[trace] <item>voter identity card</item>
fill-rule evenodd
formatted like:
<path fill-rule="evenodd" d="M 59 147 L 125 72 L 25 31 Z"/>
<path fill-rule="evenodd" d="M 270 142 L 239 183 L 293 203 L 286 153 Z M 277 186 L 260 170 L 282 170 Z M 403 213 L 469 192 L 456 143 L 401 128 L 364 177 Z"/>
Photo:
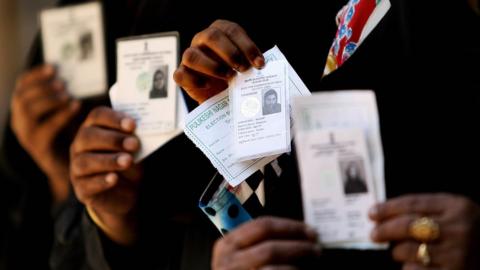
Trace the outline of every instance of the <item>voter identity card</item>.
<path fill-rule="evenodd" d="M 153 135 L 171 132 L 176 128 L 176 113 L 177 87 L 173 79 L 173 73 L 178 64 L 179 48 L 179 36 L 177 32 L 169 32 L 158 34 L 125 38 L 117 41 L 117 77 L 118 89 L 115 93 L 116 104 L 114 109 L 125 113 L 137 121 L 137 134 Z"/>
<path fill-rule="evenodd" d="M 288 66 L 286 61 L 279 60 L 277 61 L 268 61 L 266 65 L 263 69 L 257 69 L 253 68 L 246 72 L 237 75 L 229 88 L 230 104 L 233 115 L 234 139 L 234 147 L 235 159 L 238 161 L 249 160 L 257 158 L 279 154 L 290 151 L 290 102 L 288 74 Z"/>
<path fill-rule="evenodd" d="M 235 135 L 231 111 L 229 91 L 225 90 L 204 102 L 186 116 L 184 132 L 196 146 L 201 149 L 218 171 L 232 187 L 236 187 L 242 182 L 257 171 L 261 169 L 266 165 L 276 159 L 279 155 L 274 155 L 262 157 L 256 159 L 240 161 L 235 160 L 236 151 L 234 143 L 235 139 Z M 275 46 L 263 54 L 267 62 L 283 61 L 286 62 L 288 70 L 288 77 L 287 79 L 289 88 L 288 92 L 289 98 L 299 96 L 309 96 L 310 92 L 278 47 Z M 290 112 L 289 103 L 278 91 L 278 99 L 276 103 L 284 103 L 280 108 L 280 112 L 281 110 Z M 256 109 L 256 115 L 264 118 L 261 106 Z M 265 94 L 268 90 L 262 89 L 261 93 Z M 257 96 L 260 100 L 262 94 Z M 275 86 L 277 90 L 280 84 Z M 273 113 L 265 116 L 272 116 Z M 261 99 L 259 103 L 262 104 Z"/>
<path fill-rule="evenodd" d="M 54 65 L 58 70 L 59 78 L 63 80 L 66 84 L 67 88 L 71 95 L 77 98 L 83 98 L 100 95 L 107 92 L 108 85 L 105 52 L 102 11 L 101 4 L 97 2 L 75 5 L 60 8 L 48 9 L 41 12 L 40 18 L 44 59 L 46 63 Z"/>
<path fill-rule="evenodd" d="M 300 173 L 305 222 L 318 230 L 320 240 L 324 246 L 335 248 L 377 249 L 386 246 L 372 243 L 370 239 L 370 232 L 374 225 L 368 218 L 368 210 L 377 202 L 385 200 L 385 192 L 383 160 L 383 155 L 375 94 L 371 91 L 350 91 L 325 92 L 317 93 L 309 97 L 299 97 L 294 99 L 295 140 Z"/>

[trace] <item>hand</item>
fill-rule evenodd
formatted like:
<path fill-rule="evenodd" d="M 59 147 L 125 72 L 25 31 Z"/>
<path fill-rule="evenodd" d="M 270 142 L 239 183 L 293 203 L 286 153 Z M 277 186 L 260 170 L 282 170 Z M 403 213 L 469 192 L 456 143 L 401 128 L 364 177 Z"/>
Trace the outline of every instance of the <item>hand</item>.
<path fill-rule="evenodd" d="M 195 100 L 200 103 L 215 95 L 228 87 L 228 81 L 234 77 L 237 71 L 243 72 L 247 70 L 252 66 L 259 68 L 265 66 L 265 60 L 261 52 L 248 36 L 246 32 L 237 24 L 229 21 L 221 20 L 217 20 L 206 29 L 195 35 L 189 48 L 185 50 L 179 68 L 175 71 L 174 76 L 175 81 Z"/>
<path fill-rule="evenodd" d="M 60 132 L 68 127 L 74 117 L 78 114 L 80 107 L 80 103 L 69 96 L 65 89 L 65 85 L 55 77 L 55 71 L 53 67 L 46 65 L 34 69 L 24 74 L 17 80 L 16 89 L 14 90 L 11 105 L 11 127 L 21 145 L 29 154 L 43 172 L 47 175 L 54 199 L 58 202 L 65 200 L 68 196 L 69 191 L 68 152 L 66 151 L 63 156 L 56 148 L 54 144 Z"/>
<path fill-rule="evenodd" d="M 307 257 L 319 256 L 321 251 L 320 247 L 317 243 L 317 234 L 303 223 L 297 221 L 286 219 L 270 217 L 262 217 L 245 224 L 227 234 L 224 238 L 217 240 L 214 246 L 212 262 L 212 269 L 216 270 L 231 269 L 244 270 L 257 269 L 298 269 L 292 264 L 299 259 Z"/>
<path fill-rule="evenodd" d="M 87 207 L 90 215 L 99 228 L 112 240 L 122 245 L 130 245 L 135 242 L 137 236 L 135 211 L 138 193 L 138 185 L 142 175 L 142 168 L 133 164 L 133 154 L 139 150 L 140 144 L 138 138 L 133 135 L 135 128 L 135 123 L 133 119 L 127 117 L 123 114 L 106 107 L 98 107 L 91 112 L 80 129 L 71 147 L 71 178 L 74 190 L 78 199 Z"/>
<path fill-rule="evenodd" d="M 403 270 L 418 269 L 446 269 L 453 270 L 478 269 L 480 259 L 477 254 L 480 246 L 480 207 L 465 197 L 448 194 L 425 194 L 421 195 L 410 195 L 392 199 L 373 208 L 370 213 L 371 219 L 377 222 L 377 226 L 372 232 L 372 239 L 377 242 L 385 242 L 394 241 L 393 258 L 404 265 Z M 439 238 L 427 243 L 427 248 L 431 261 L 429 266 L 423 266 L 417 258 L 417 253 L 420 243 L 416 241 L 410 236 L 409 229 L 411 223 L 418 218 L 427 216 L 437 222 L 440 230 Z"/>

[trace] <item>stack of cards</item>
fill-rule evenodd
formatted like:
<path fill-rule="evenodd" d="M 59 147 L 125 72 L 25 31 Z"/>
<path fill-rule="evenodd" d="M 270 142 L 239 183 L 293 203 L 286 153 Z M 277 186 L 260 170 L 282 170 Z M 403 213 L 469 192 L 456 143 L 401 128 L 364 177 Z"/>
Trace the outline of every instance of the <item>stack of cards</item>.
<path fill-rule="evenodd" d="M 282 60 L 268 61 L 265 67 L 260 70 L 252 68 L 247 72 L 238 75 L 234 80 L 229 88 L 230 104 L 233 117 L 234 139 L 234 159 L 237 161 L 242 161 L 285 153 L 290 151 L 290 113 L 289 109 L 290 100 L 288 82 L 288 65 L 286 61 Z"/>
<path fill-rule="evenodd" d="M 341 91 L 320 93 L 307 98 L 299 97 L 294 99 L 295 140 L 300 171 L 305 221 L 318 230 L 322 244 L 328 247 L 339 248 L 356 248 L 363 249 L 384 248 L 384 245 L 376 245 L 370 242 L 370 232 L 374 225 L 368 218 L 368 210 L 374 203 L 385 200 L 385 193 L 383 167 L 383 154 L 381 141 L 377 108 L 374 93 L 370 91 Z"/>
<path fill-rule="evenodd" d="M 142 147 L 136 158 L 137 162 L 183 131 L 183 123 L 177 120 L 185 117 L 187 110 L 183 97 L 173 80 L 173 72 L 178 65 L 179 49 L 179 40 L 177 31 L 159 34 L 133 37 L 117 40 L 117 83 L 110 91 L 111 104 L 114 109 L 125 113 L 136 120 L 137 126 L 136 134 L 140 139 Z"/>
<path fill-rule="evenodd" d="M 294 96 L 308 96 L 310 92 L 278 48 L 274 47 L 264 54 L 268 65 L 260 71 L 254 70 L 239 76 L 231 87 L 241 88 L 234 95 L 229 97 L 229 90 L 226 90 L 203 103 L 187 116 L 184 130 L 187 136 L 199 147 L 229 184 L 235 187 L 265 165 L 276 159 L 280 153 L 290 150 L 290 99 Z M 246 147 L 243 154 L 237 150 Z M 231 105 L 232 99 L 240 99 Z M 230 114 L 232 108 L 234 115 Z"/>
<path fill-rule="evenodd" d="M 41 13 L 40 18 L 41 23 L 44 59 L 46 63 L 52 64 L 58 68 L 59 77 L 65 81 L 68 90 L 75 98 L 83 98 L 100 95 L 105 93 L 108 87 L 105 53 L 102 10 L 99 2 L 90 3 L 46 10 Z"/>

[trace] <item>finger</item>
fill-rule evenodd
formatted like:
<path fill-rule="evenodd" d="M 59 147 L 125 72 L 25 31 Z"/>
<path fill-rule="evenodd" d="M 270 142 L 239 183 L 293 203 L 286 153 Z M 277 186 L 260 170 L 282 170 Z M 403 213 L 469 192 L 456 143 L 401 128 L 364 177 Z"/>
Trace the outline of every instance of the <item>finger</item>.
<path fill-rule="evenodd" d="M 43 97 L 62 93 L 66 93 L 64 83 L 58 80 L 53 81 L 55 82 L 44 82 L 30 85 L 26 88 L 19 94 L 14 96 L 26 102 L 31 102 Z"/>
<path fill-rule="evenodd" d="M 375 221 L 379 221 L 390 218 L 394 216 L 405 214 L 411 214 L 415 213 L 421 215 L 428 215 L 439 214 L 443 212 L 445 200 L 445 196 L 441 194 L 425 194 L 421 195 L 408 195 L 392 199 L 384 203 L 378 204 L 371 208 L 369 214 L 370 218 Z"/>
<path fill-rule="evenodd" d="M 30 85 L 44 82 L 53 79 L 55 74 L 55 70 L 53 66 L 49 65 L 41 65 L 43 66 L 36 67 L 20 76 L 16 84 L 16 90 L 17 94 L 21 94 L 22 91 L 29 88 Z"/>
<path fill-rule="evenodd" d="M 97 107 L 90 113 L 84 123 L 84 126 L 99 126 L 112 129 L 120 130 L 131 133 L 135 130 L 135 121 L 131 118 L 120 112 L 117 112 L 107 107 Z"/>
<path fill-rule="evenodd" d="M 194 47 L 189 47 L 191 48 L 186 49 L 182 57 L 182 64 L 187 67 L 200 73 L 213 77 L 224 80 L 228 80 L 235 76 L 236 72 L 226 64 L 220 61 L 217 61 L 213 58 L 208 55 L 198 48 Z"/>
<path fill-rule="evenodd" d="M 72 178 L 72 184 L 74 188 L 77 198 L 82 202 L 89 205 L 91 201 L 96 195 L 106 191 L 110 189 L 116 185 L 119 181 L 119 177 L 116 173 L 110 172 L 112 173 L 98 175 L 84 178 Z"/>
<path fill-rule="evenodd" d="M 57 112 L 47 119 L 45 121 L 42 125 L 41 130 L 38 132 L 53 134 L 57 133 L 61 130 L 65 128 L 78 113 L 81 107 L 81 103 L 78 101 L 72 101 L 69 105 Z"/>
<path fill-rule="evenodd" d="M 399 262 L 416 263 L 420 263 L 417 257 L 417 253 L 419 248 L 420 243 L 413 241 L 405 241 L 398 244 L 393 248 L 392 253 L 393 259 Z M 427 248 L 430 256 L 431 261 L 431 265 L 440 265 L 443 256 L 438 256 L 443 253 L 441 253 L 437 245 L 433 244 L 428 244 Z"/>
<path fill-rule="evenodd" d="M 316 243 L 317 237 L 316 232 L 301 222 L 289 219 L 270 217 L 262 217 L 245 224 L 225 236 L 225 243 L 232 245 L 238 249 L 251 246 L 264 240 L 281 239 L 309 240 Z"/>
<path fill-rule="evenodd" d="M 93 152 L 108 151 L 120 152 L 124 151 L 132 153 L 138 151 L 140 144 L 139 140 L 134 136 L 120 132 L 106 129 L 99 127 L 92 126 L 83 128 L 77 133 L 77 137 L 72 146 L 72 154 L 76 155 L 79 153 L 93 151 Z"/>
<path fill-rule="evenodd" d="M 402 216 L 395 217 L 391 219 L 385 220 L 381 223 L 380 223 L 373 229 L 371 233 L 371 237 L 374 242 L 381 242 L 398 241 L 405 240 L 411 238 L 409 234 L 409 230 L 410 224 L 419 216 L 415 215 L 400 215 Z"/>
<path fill-rule="evenodd" d="M 68 107 L 70 101 L 70 97 L 66 92 L 62 93 L 54 94 L 42 97 L 32 101 L 26 104 L 27 108 L 26 108 L 31 118 L 36 120 L 41 119 L 55 111 L 59 110 L 63 107 Z"/>
<path fill-rule="evenodd" d="M 95 153 L 84 153 L 75 157 L 72 161 L 72 175 L 76 177 L 86 177 L 86 176 L 110 172 L 115 171 L 121 171 L 125 170 L 130 167 L 133 163 L 133 157 L 128 153 L 117 153 L 113 154 Z"/>
<path fill-rule="evenodd" d="M 228 86 L 228 82 L 223 80 L 218 79 L 201 74 L 183 65 L 182 65 L 174 72 L 174 78 L 177 84 L 181 86 L 187 93 L 191 97 L 198 102 L 201 103 L 211 97 L 226 89 Z"/>
<path fill-rule="evenodd" d="M 404 263 L 402 270 L 440 270 L 441 268 L 426 267 L 422 266 L 418 263 L 406 263 L 405 265 Z"/>
<path fill-rule="evenodd" d="M 235 23 L 229 21 L 223 20 L 217 20 L 211 26 L 211 27 L 217 28 L 223 32 L 237 46 L 243 54 L 248 60 L 250 64 L 257 68 L 262 68 L 265 64 L 265 60 L 261 52 L 255 44 L 246 33 L 242 27 Z"/>
<path fill-rule="evenodd" d="M 299 268 L 293 266 L 287 265 L 271 265 L 269 266 L 261 267 L 260 270 L 298 270 Z"/>
<path fill-rule="evenodd" d="M 280 240 L 275 241 L 267 241 L 242 251 L 238 251 L 233 258 L 233 261 L 238 262 L 238 265 L 242 265 L 246 269 L 257 268 L 268 265 L 274 265 L 291 263 L 301 258 L 317 256 L 320 256 L 321 250 L 319 245 L 310 242 L 304 241 Z"/>
<path fill-rule="evenodd" d="M 241 71 L 246 71 L 250 65 L 247 58 L 245 56 L 225 33 L 219 29 L 215 27 L 210 27 L 205 30 L 195 35 L 192 41 L 192 47 L 207 48 L 214 53 L 227 64 L 228 64 L 229 68 Z"/>

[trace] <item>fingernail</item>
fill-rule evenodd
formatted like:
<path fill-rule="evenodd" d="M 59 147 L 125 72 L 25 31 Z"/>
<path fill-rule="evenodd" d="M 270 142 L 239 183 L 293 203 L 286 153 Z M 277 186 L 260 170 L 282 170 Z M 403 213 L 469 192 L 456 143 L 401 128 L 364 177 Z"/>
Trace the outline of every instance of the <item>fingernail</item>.
<path fill-rule="evenodd" d="M 376 241 L 378 237 L 378 231 L 375 227 L 374 230 L 373 228 L 370 234 L 370 238 L 374 241 Z"/>
<path fill-rule="evenodd" d="M 112 185 L 116 182 L 118 178 L 116 173 L 111 173 L 107 174 L 107 175 L 105 179 L 105 182 L 110 185 Z"/>
<path fill-rule="evenodd" d="M 369 209 L 369 216 L 372 217 L 376 217 L 378 214 L 378 207 L 379 206 L 375 205 Z"/>
<path fill-rule="evenodd" d="M 138 150 L 139 146 L 139 144 L 138 140 L 134 137 L 129 137 L 124 140 L 123 145 L 124 148 L 129 151 L 134 151 Z"/>
<path fill-rule="evenodd" d="M 121 120 L 121 128 L 126 131 L 129 132 L 133 131 L 135 128 L 135 121 L 133 119 L 129 118 L 125 118 Z"/>
<path fill-rule="evenodd" d="M 123 168 L 125 168 L 129 166 L 131 164 L 132 160 L 131 156 L 128 154 L 121 154 L 117 159 L 117 164 Z"/>
<path fill-rule="evenodd" d="M 318 234 L 316 230 L 316 229 L 313 228 L 309 226 L 306 226 L 305 231 L 306 235 L 311 239 L 316 240 L 318 239 Z"/>
<path fill-rule="evenodd" d="M 261 68 L 265 65 L 265 61 L 263 57 L 259 56 L 257 56 L 254 61 L 254 63 L 255 67 L 260 68 Z"/>

